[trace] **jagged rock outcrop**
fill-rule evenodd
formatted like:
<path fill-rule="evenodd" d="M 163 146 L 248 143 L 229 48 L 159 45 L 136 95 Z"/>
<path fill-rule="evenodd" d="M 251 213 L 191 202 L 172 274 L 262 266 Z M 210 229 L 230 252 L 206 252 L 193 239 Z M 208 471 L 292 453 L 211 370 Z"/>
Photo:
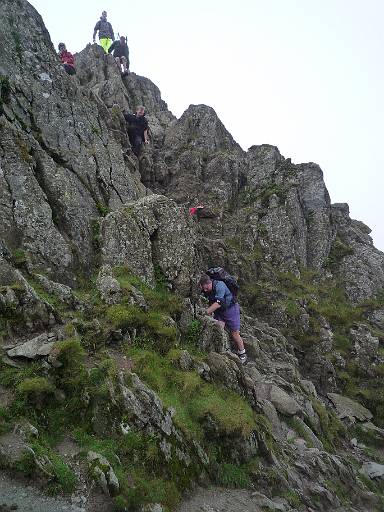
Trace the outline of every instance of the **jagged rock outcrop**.
<path fill-rule="evenodd" d="M 345 287 L 350 300 L 357 303 L 376 295 L 383 288 L 384 276 L 384 266 L 383 253 L 375 248 L 371 237 L 370 236 L 371 229 L 362 222 L 354 220 L 349 217 L 349 209 L 348 204 L 332 204 L 332 218 L 335 230 L 339 239 L 339 245 L 343 244 L 345 256 L 342 260 L 338 269 L 338 273 L 345 283 Z"/>
<path fill-rule="evenodd" d="M 85 269 L 94 262 L 94 253 L 92 227 L 102 210 L 113 209 L 127 201 L 138 197 L 144 193 L 137 170 L 132 163 L 124 158 L 125 147 L 110 129 L 113 122 L 112 114 L 104 103 L 88 88 L 80 87 L 76 78 L 69 77 L 61 67 L 41 18 L 32 6 L 26 2 L 4 1 L 1 8 L 0 34 L 9 41 L 2 47 L 0 55 L 0 72 L 3 84 L 8 84 L 6 97 L 2 86 L 0 145 L 1 157 L 0 189 L 2 194 L 0 214 L 2 219 L 0 235 L 11 251 L 18 248 L 24 249 L 34 266 L 46 269 L 59 278 L 72 282 L 75 267 Z M 125 133 L 122 138 L 128 146 Z M 113 69 L 114 63 L 109 62 L 109 67 Z"/>
<path fill-rule="evenodd" d="M 190 293 L 196 266 L 195 242 L 196 238 L 194 227 L 187 217 L 186 212 L 165 196 L 149 195 L 136 202 L 129 203 L 122 208 L 108 215 L 102 223 L 102 263 L 114 266 L 128 266 L 133 273 L 151 285 L 155 284 L 155 274 L 160 271 L 165 278 L 174 288 L 179 290 L 183 293 Z"/>

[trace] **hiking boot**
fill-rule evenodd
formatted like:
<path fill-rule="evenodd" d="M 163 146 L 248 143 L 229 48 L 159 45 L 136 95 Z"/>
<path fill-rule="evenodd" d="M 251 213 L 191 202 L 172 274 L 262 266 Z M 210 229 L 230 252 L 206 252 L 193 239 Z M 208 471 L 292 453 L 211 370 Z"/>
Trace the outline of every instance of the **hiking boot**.
<path fill-rule="evenodd" d="M 241 363 L 244 364 L 247 362 L 247 355 L 245 352 L 241 354 L 238 354 L 238 356 L 240 360 Z"/>

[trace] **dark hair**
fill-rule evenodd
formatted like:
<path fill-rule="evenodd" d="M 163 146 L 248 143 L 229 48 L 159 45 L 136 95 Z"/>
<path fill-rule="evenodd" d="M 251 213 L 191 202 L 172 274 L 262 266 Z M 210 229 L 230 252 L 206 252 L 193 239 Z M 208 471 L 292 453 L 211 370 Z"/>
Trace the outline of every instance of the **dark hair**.
<path fill-rule="evenodd" d="M 203 274 L 200 279 L 199 281 L 199 285 L 202 286 L 211 282 L 211 278 L 206 274 Z"/>

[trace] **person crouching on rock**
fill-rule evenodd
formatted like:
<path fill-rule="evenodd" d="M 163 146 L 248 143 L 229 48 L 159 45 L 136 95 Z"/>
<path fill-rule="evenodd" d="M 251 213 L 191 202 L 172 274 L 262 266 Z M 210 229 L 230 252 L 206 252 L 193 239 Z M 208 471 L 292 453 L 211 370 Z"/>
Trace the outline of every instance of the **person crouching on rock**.
<path fill-rule="evenodd" d="M 240 308 L 238 303 L 234 301 L 233 295 L 229 289 L 223 281 L 217 281 L 213 280 L 205 273 L 200 279 L 199 283 L 201 288 L 209 302 L 209 306 L 205 313 L 208 315 L 213 315 L 215 319 L 229 331 L 232 338 L 237 347 L 237 354 L 242 364 L 246 364 L 247 357 L 243 341 L 240 335 Z"/>
<path fill-rule="evenodd" d="M 123 114 L 127 123 L 127 128 L 129 139 L 134 153 L 139 159 L 142 143 L 149 144 L 148 131 L 149 128 L 147 119 L 145 117 L 145 108 L 142 106 L 138 106 L 136 110 L 136 114 L 131 114 L 123 111 Z"/>
<path fill-rule="evenodd" d="M 113 53 L 113 55 L 119 68 L 123 75 L 127 75 L 129 72 L 129 51 L 127 43 L 127 39 L 122 35 L 119 40 L 114 41 L 108 50 L 108 53 Z"/>
<path fill-rule="evenodd" d="M 68 52 L 64 43 L 59 43 L 58 48 L 59 52 L 59 56 L 65 70 L 69 75 L 74 75 L 76 74 L 76 70 L 74 64 L 74 56 L 69 52 Z"/>
<path fill-rule="evenodd" d="M 100 44 L 106 53 L 108 53 L 108 50 L 112 44 L 115 39 L 113 29 L 111 23 L 107 21 L 107 12 L 103 11 L 99 21 L 95 24 L 93 35 L 93 44 L 95 41 L 96 33 L 98 32 Z"/>

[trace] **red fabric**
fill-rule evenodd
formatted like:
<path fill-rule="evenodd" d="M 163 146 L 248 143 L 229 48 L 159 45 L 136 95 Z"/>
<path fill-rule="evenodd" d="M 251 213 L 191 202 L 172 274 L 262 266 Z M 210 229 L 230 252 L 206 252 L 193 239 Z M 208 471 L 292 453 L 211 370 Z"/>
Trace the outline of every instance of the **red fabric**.
<path fill-rule="evenodd" d="M 70 65 L 74 67 L 74 58 L 72 54 L 66 50 L 60 53 L 60 58 L 62 63 Z"/>
<path fill-rule="evenodd" d="M 193 207 L 189 208 L 189 213 L 191 216 L 196 214 L 197 210 L 197 208 L 196 207 Z"/>

